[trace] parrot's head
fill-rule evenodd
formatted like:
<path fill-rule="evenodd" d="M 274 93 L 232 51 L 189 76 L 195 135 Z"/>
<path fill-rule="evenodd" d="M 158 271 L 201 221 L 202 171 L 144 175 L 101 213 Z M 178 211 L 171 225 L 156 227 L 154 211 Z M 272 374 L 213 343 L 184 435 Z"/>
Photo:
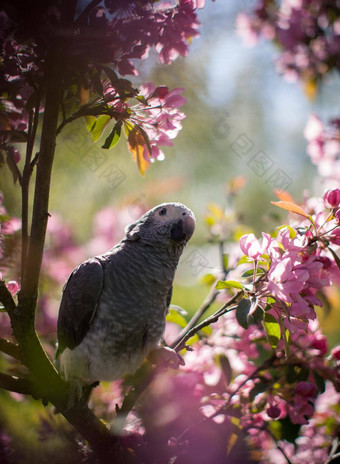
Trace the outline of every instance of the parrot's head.
<path fill-rule="evenodd" d="M 128 226 L 126 230 L 126 240 L 140 240 L 150 244 L 165 245 L 182 246 L 186 244 L 193 234 L 195 227 L 195 218 L 193 212 L 181 203 L 163 203 L 148 211 L 134 223 Z"/>

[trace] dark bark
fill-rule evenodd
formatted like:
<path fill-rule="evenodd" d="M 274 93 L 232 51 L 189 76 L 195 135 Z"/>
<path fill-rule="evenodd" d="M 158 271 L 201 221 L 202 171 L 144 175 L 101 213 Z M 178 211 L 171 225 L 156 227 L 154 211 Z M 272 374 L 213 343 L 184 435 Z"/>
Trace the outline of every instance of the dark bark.
<path fill-rule="evenodd" d="M 42 346 L 35 330 L 35 314 L 38 292 L 39 279 L 44 247 L 47 224 L 49 215 L 48 211 L 51 176 L 56 142 L 59 109 L 62 96 L 62 67 L 57 58 L 57 54 L 51 52 L 46 63 L 45 85 L 46 89 L 45 106 L 42 128 L 40 149 L 37 167 L 32 221 L 26 261 L 23 271 L 22 285 L 18 297 L 17 306 L 4 282 L 0 282 L 0 300 L 3 304 L 11 320 L 14 335 L 18 343 L 18 347 L 1 342 L 2 350 L 20 359 L 29 371 L 29 379 L 17 379 L 5 374 L 0 374 L 0 384 L 3 388 L 30 394 L 36 398 L 41 398 L 44 403 L 51 402 L 62 415 L 70 422 L 96 453 L 101 462 L 127 462 L 127 455 L 120 444 L 120 439 L 112 434 L 108 429 L 88 408 L 85 404 L 77 403 L 69 407 L 70 390 L 68 384 L 64 381 L 47 355 Z"/>

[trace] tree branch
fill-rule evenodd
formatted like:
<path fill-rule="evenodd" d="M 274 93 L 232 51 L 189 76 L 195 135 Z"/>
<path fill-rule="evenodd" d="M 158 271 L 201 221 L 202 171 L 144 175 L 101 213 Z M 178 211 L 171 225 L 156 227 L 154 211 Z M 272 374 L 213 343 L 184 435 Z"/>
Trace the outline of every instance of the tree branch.
<path fill-rule="evenodd" d="M 36 105 L 30 116 L 30 122 L 29 126 L 28 139 L 26 147 L 26 155 L 21 184 L 22 208 L 22 239 L 21 262 L 21 279 L 23 280 L 26 264 L 28 244 L 28 215 L 29 193 L 29 185 L 34 165 L 32 165 L 31 161 L 37 130 L 39 120 L 40 100 L 40 95 L 37 91 L 37 100 Z"/>
<path fill-rule="evenodd" d="M 29 380 L 22 378 L 18 378 L 2 373 L 0 373 L 0 388 L 10 391 L 26 395 L 30 395 L 34 396 L 33 390 Z"/>
<path fill-rule="evenodd" d="M 7 340 L 0 338 L 0 351 L 18 360 L 19 361 L 21 361 L 21 355 L 20 351 L 19 346 L 12 343 Z"/>
<path fill-rule="evenodd" d="M 207 296 L 200 307 L 195 313 L 188 323 L 179 334 L 175 340 L 173 341 L 172 346 L 176 346 L 182 339 L 187 333 L 189 331 L 193 328 L 203 315 L 210 307 L 215 300 L 220 291 L 215 288 L 216 282 L 214 282 Z"/>
<path fill-rule="evenodd" d="M 244 290 L 240 290 L 232 297 L 220 308 L 212 315 L 200 323 L 193 327 L 188 331 L 186 331 L 182 337 L 177 339 L 171 344 L 171 348 L 175 349 L 175 351 L 179 351 L 185 347 L 185 342 L 201 329 L 215 322 L 223 315 L 230 310 L 236 309 L 234 308 L 229 308 L 244 292 Z M 190 321 L 187 327 L 190 325 L 191 321 Z"/>
<path fill-rule="evenodd" d="M 17 307 L 4 282 L 0 281 L 0 300 L 4 305 L 10 317 L 14 335 L 19 345 L 22 363 L 29 369 L 32 381 L 34 395 L 52 403 L 56 408 L 75 428 L 90 445 L 103 463 L 117 461 L 124 452 L 121 447 L 119 437 L 113 435 L 101 421 L 90 411 L 86 405 L 77 403 L 69 408 L 69 400 L 71 393 L 69 386 L 61 377 L 44 350 L 36 333 L 34 325 L 35 313 L 39 279 L 48 217 L 48 208 L 51 174 L 56 141 L 56 135 L 63 77 L 61 73 L 62 67 L 57 54 L 51 52 L 46 61 L 46 69 L 45 73 L 46 91 L 45 108 L 42 127 L 39 161 L 37 167 L 31 232 L 21 289 L 18 296 Z M 19 380 L 3 374 L 2 379 L 2 385 L 7 388 L 24 391 L 31 394 L 28 387 Z"/>
<path fill-rule="evenodd" d="M 5 309 L 8 313 L 9 315 L 13 314 L 16 308 L 16 305 L 10 292 L 6 286 L 5 281 L 1 280 L 0 281 L 0 301 L 3 305 Z"/>

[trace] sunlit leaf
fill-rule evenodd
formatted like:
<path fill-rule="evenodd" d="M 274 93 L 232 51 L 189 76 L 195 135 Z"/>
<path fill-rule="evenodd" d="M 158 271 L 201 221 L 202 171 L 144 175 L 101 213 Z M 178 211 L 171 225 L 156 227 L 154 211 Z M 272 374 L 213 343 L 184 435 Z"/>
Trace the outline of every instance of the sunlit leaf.
<path fill-rule="evenodd" d="M 279 200 L 287 202 L 294 203 L 294 200 L 290 194 L 284 190 L 278 189 L 274 189 L 274 193 L 278 198 Z"/>
<path fill-rule="evenodd" d="M 202 284 L 205 284 L 210 286 L 214 283 L 216 278 L 215 277 L 213 274 L 209 274 L 209 273 L 202 276 L 200 280 Z"/>
<path fill-rule="evenodd" d="M 239 302 L 237 307 L 236 310 L 236 318 L 240 326 L 244 328 L 244 329 L 248 329 L 248 316 L 250 309 L 252 305 L 250 299 L 244 298 Z"/>
<path fill-rule="evenodd" d="M 286 201 L 273 202 L 273 200 L 271 203 L 276 206 L 283 209 L 300 215 L 304 217 L 309 219 L 309 215 L 299 206 L 294 203 Z"/>
<path fill-rule="evenodd" d="M 212 335 L 212 328 L 210 326 L 206 326 L 206 327 L 201 328 L 199 332 L 208 337 L 211 335 Z"/>
<path fill-rule="evenodd" d="M 81 105 L 88 103 L 90 96 L 90 89 L 88 88 L 86 88 L 80 85 L 78 88 L 78 98 Z"/>
<path fill-rule="evenodd" d="M 185 342 L 186 344 L 186 345 L 190 346 L 198 342 L 199 341 L 199 337 L 197 333 L 195 334 Z"/>
<path fill-rule="evenodd" d="M 96 118 L 93 116 L 86 115 L 85 117 L 86 127 L 89 132 L 91 132 L 94 128 L 96 124 Z"/>
<path fill-rule="evenodd" d="M 281 336 L 281 332 L 279 323 L 273 315 L 269 313 L 265 313 L 263 323 L 267 336 L 268 341 L 274 350 L 277 346 L 280 340 Z"/>
<path fill-rule="evenodd" d="M 318 88 L 317 82 L 316 79 L 312 78 L 309 78 L 305 81 L 304 86 L 304 90 L 306 95 L 310 100 L 314 100 L 317 94 Z"/>
<path fill-rule="evenodd" d="M 229 455 L 239 438 L 237 434 L 233 432 L 234 433 L 231 433 L 228 439 L 227 444 L 227 455 Z"/>
<path fill-rule="evenodd" d="M 223 262 L 225 269 L 228 269 L 229 262 L 229 258 L 228 254 L 223 254 Z"/>
<path fill-rule="evenodd" d="M 95 121 L 95 123 L 91 129 L 92 137 L 93 141 L 96 142 L 101 136 L 106 126 L 109 122 L 111 120 L 110 116 L 106 115 L 100 115 Z"/>
<path fill-rule="evenodd" d="M 148 105 L 148 103 L 144 96 L 143 95 L 140 95 L 136 96 L 136 99 L 146 106 Z"/>
<path fill-rule="evenodd" d="M 144 175 L 150 163 L 150 156 L 148 152 L 147 142 L 146 143 L 145 137 L 137 127 L 132 125 L 128 123 L 125 123 L 124 126 L 128 139 L 128 145 L 130 152 L 131 152 L 141 174 Z"/>
<path fill-rule="evenodd" d="M 104 145 L 101 147 L 104 149 L 108 149 L 112 148 L 118 143 L 121 133 L 122 122 L 121 120 L 117 121 L 117 122 L 107 138 L 106 139 Z"/>
<path fill-rule="evenodd" d="M 167 322 L 171 322 L 174 323 L 182 328 L 184 328 L 187 324 L 187 320 L 176 310 L 170 307 L 169 312 L 166 318 Z"/>
<path fill-rule="evenodd" d="M 241 289 L 244 287 L 239 282 L 230 280 L 231 281 L 223 281 L 219 280 L 217 283 L 215 288 L 219 290 L 221 289 L 225 289 L 234 288 Z"/>
<path fill-rule="evenodd" d="M 277 230 L 285 229 L 289 230 L 289 238 L 295 238 L 297 234 L 297 231 L 292 227 L 288 225 L 282 225 L 277 228 Z M 276 233 L 275 235 L 277 235 Z"/>
<path fill-rule="evenodd" d="M 254 275 L 254 269 L 249 269 L 243 273 L 241 277 L 249 277 Z M 256 269 L 256 275 L 260 275 L 265 273 L 266 271 L 266 270 L 260 267 Z"/>

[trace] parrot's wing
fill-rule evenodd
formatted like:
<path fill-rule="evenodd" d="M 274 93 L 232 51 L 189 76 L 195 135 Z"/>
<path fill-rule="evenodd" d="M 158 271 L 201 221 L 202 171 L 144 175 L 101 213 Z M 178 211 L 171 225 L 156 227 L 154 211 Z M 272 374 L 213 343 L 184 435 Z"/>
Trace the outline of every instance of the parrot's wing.
<path fill-rule="evenodd" d="M 104 279 L 104 270 L 102 264 L 98 258 L 91 258 L 78 266 L 71 274 L 63 290 L 63 294 L 59 311 L 58 328 L 58 347 L 57 356 L 61 354 L 66 347 L 73 349 L 80 344 L 86 334 L 95 315 L 103 285 Z"/>
<path fill-rule="evenodd" d="M 171 302 L 173 290 L 173 286 L 172 285 L 168 293 L 166 302 L 167 306 L 167 308 L 168 310 Z"/>

